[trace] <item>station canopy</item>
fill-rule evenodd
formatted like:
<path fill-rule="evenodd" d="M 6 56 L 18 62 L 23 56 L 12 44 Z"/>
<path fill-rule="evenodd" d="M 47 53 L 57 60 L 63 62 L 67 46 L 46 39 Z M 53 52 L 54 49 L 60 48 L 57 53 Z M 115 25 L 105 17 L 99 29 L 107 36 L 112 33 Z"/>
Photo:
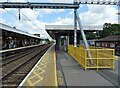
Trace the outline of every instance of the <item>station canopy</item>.
<path fill-rule="evenodd" d="M 45 25 L 45 29 L 52 38 L 55 38 L 55 34 L 59 33 L 60 34 L 66 36 L 69 34 L 74 33 L 74 25 Z M 91 26 L 83 25 L 82 28 L 83 26 L 83 30 L 90 32 L 103 30 L 103 26 Z M 80 30 L 78 26 L 77 28 L 77 32 L 80 33 Z"/>

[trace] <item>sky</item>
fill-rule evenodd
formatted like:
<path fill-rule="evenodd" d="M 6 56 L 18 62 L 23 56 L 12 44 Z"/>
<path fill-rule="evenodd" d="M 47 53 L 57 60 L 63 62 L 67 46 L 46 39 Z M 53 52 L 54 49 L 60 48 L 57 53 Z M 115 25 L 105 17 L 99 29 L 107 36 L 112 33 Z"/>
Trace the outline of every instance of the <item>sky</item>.
<path fill-rule="evenodd" d="M 0 9 L 0 23 L 1 23 L 7 24 L 13 27 L 15 27 L 26 32 L 33 34 L 37 33 L 40 34 L 41 38 L 47 38 L 51 39 L 50 37 L 45 30 L 45 25 L 74 25 L 74 10 L 70 9 L 69 10 L 67 9 L 33 9 L 33 10 L 28 8 L 26 9 L 20 9 L 21 14 L 20 12 L 21 19 L 19 21 L 18 9 L 11 8 L 7 9 Z M 82 25 L 89 25 L 87 26 L 94 25 L 103 25 L 105 23 L 118 23 L 118 17 L 117 12 L 118 14 L 118 8 L 117 6 L 107 5 L 80 5 L 80 8 L 78 10 L 79 18 L 80 16 Z M 10 2 L 41 2 L 58 3 L 73 3 L 73 0 L 8 0 Z M 7 0 L 0 0 L 0 2 L 6 2 Z M 110 1 L 114 1 L 116 0 L 112 0 Z M 85 0 L 80 0 L 83 1 Z M 89 1 L 91 0 L 86 0 Z M 99 0 L 101 1 L 103 0 Z"/>

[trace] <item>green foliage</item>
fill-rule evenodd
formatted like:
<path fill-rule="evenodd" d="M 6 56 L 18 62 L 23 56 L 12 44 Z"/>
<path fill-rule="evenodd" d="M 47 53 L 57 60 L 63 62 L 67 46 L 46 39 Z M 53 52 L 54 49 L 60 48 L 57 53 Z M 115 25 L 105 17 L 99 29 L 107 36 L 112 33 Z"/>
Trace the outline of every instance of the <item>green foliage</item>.
<path fill-rule="evenodd" d="M 89 39 L 97 39 L 102 38 L 108 36 L 116 35 L 120 35 L 120 24 L 116 24 L 106 23 L 103 25 L 103 30 L 101 31 L 96 31 L 96 33 L 90 32 L 86 32 L 85 35 L 86 33 L 86 38 Z M 81 36 L 80 36 L 81 38 L 83 37 Z"/>
<path fill-rule="evenodd" d="M 106 23 L 103 25 L 103 31 L 100 31 L 99 33 L 99 37 L 102 38 L 107 36 L 116 35 L 120 35 L 120 24 L 116 24 Z"/>
<path fill-rule="evenodd" d="M 92 33 L 94 32 L 89 32 L 88 34 L 87 32 L 86 38 L 89 39 L 95 39 L 96 38 L 96 34 Z"/>

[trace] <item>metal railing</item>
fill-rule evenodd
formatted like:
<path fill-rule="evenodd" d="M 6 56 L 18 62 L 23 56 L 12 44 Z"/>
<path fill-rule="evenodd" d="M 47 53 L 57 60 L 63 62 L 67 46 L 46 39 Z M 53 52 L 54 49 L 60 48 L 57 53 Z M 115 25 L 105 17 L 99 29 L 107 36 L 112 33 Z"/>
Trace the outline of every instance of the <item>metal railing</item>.
<path fill-rule="evenodd" d="M 88 49 L 84 49 L 86 48 L 84 46 L 74 47 L 73 45 L 69 45 L 68 48 L 68 52 L 73 58 L 77 60 L 82 67 L 86 70 L 86 69 L 90 69 L 94 68 L 98 70 L 98 69 L 103 68 L 103 69 L 106 68 L 114 69 L 114 49 L 108 49 L 106 48 L 100 49 L 96 47 L 90 47 L 89 52 L 90 50 L 91 56 L 91 57 L 92 58 L 88 57 L 88 52 L 87 54 Z M 90 63 L 91 59 L 92 61 L 94 63 Z"/>

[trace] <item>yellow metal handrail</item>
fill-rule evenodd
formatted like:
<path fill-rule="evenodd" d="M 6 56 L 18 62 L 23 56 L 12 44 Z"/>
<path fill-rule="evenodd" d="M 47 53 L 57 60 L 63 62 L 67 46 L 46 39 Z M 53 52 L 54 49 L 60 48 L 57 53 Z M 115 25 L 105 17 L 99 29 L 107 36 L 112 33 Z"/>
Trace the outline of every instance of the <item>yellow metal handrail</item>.
<path fill-rule="evenodd" d="M 104 48 L 101 49 L 100 47 L 100 49 L 96 47 L 90 47 L 90 49 L 85 49 L 85 48 L 84 46 L 74 47 L 73 45 L 69 45 L 68 48 L 68 53 L 79 62 L 80 66 L 81 64 L 82 66 L 85 70 L 89 68 L 89 69 L 92 68 L 96 68 L 98 70 L 100 68 L 110 68 L 114 69 L 114 49 L 110 49 Z M 91 58 L 88 57 L 87 50 L 89 50 L 91 55 Z M 93 64 L 90 63 L 90 60 L 94 61 L 93 62 Z"/>

